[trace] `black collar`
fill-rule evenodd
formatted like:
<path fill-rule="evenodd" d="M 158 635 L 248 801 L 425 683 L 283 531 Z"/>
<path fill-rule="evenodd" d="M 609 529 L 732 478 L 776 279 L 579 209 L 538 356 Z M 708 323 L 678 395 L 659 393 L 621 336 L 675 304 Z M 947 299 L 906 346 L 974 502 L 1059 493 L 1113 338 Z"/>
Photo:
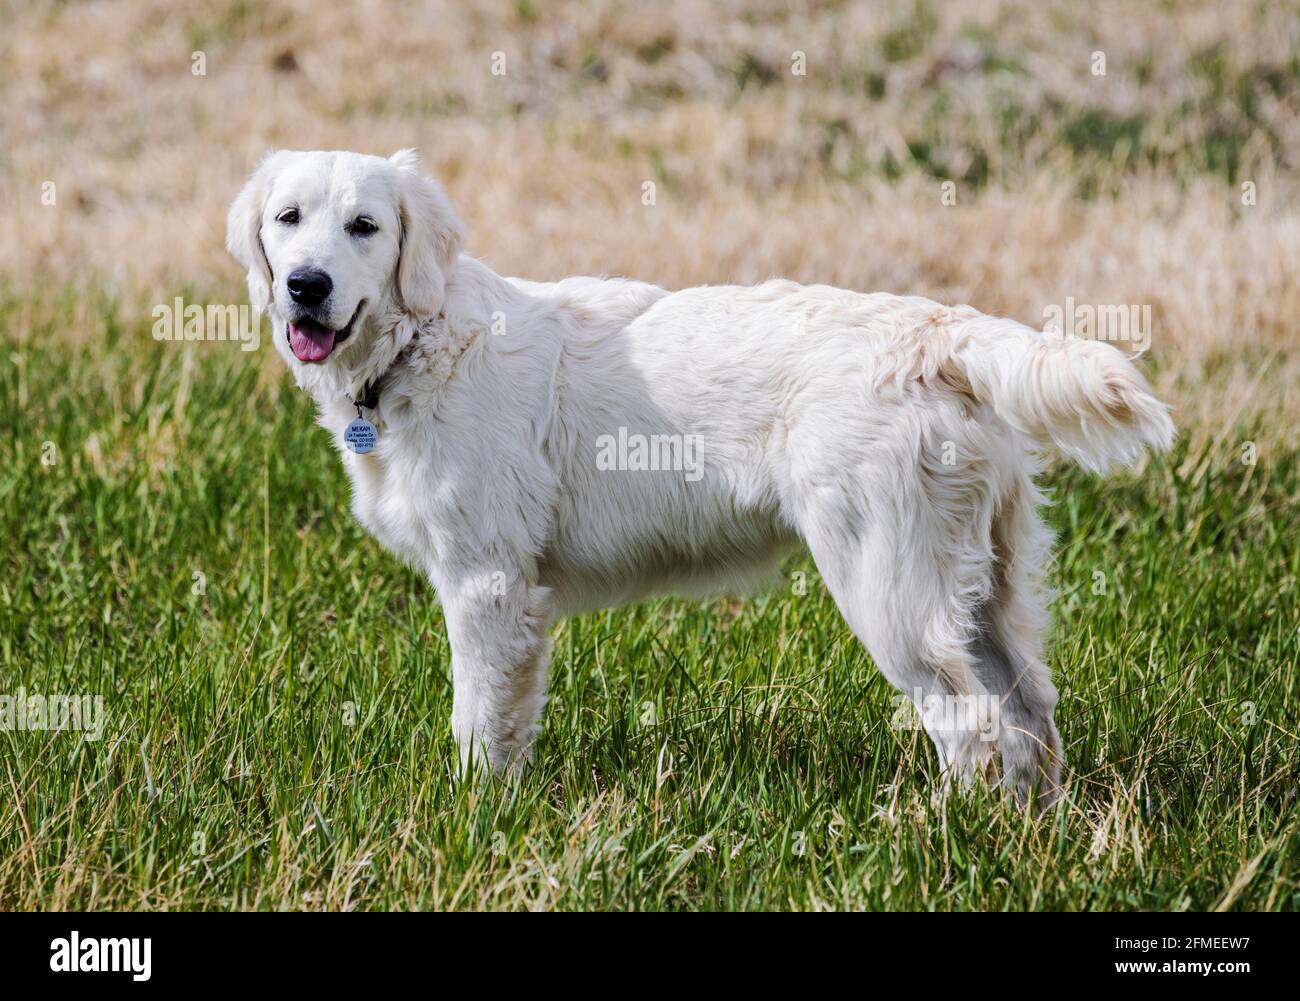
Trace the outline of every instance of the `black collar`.
<path fill-rule="evenodd" d="M 377 406 L 387 373 L 375 381 L 365 383 L 360 400 L 351 400 L 354 406 L 374 411 Z"/>
<path fill-rule="evenodd" d="M 407 349 L 403 349 L 386 370 L 379 377 L 363 386 L 360 400 L 354 400 L 349 397 L 349 402 L 358 409 L 359 417 L 361 409 L 374 411 L 378 404 L 380 395 L 385 386 L 392 369 L 405 354 Z M 444 318 L 445 314 L 441 309 L 438 315 L 439 319 Z M 411 343 L 418 339 L 419 335 L 418 330 L 412 339 Z"/>
<path fill-rule="evenodd" d="M 380 395 L 386 385 L 393 368 L 401 356 L 395 359 L 388 368 L 375 379 L 364 384 L 359 400 L 349 397 L 349 401 L 358 411 L 359 417 L 363 408 L 371 411 L 375 410 L 378 404 Z"/>

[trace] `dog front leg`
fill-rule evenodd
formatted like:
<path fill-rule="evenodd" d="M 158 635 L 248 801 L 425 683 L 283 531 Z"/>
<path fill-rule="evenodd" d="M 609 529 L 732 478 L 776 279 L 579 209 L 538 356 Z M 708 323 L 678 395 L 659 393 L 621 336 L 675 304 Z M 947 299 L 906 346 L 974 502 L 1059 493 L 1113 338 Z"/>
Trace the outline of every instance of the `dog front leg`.
<path fill-rule="evenodd" d="M 548 589 L 529 584 L 517 570 L 494 569 L 468 575 L 442 589 L 442 602 L 452 649 L 453 701 L 452 730 L 458 746 L 463 773 L 485 764 L 495 772 L 520 771 L 527 762 L 545 697 L 549 652 L 549 629 L 552 619 Z"/>

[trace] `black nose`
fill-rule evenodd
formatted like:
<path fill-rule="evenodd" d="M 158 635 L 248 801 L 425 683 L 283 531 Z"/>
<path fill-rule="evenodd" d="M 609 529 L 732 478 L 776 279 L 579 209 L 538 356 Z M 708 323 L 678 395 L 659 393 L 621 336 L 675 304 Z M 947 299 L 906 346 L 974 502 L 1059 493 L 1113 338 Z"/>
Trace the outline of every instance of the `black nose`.
<path fill-rule="evenodd" d="M 322 302 L 332 292 L 332 281 L 324 271 L 303 268 L 292 271 L 287 280 L 287 286 L 294 301 L 304 306 L 313 307 Z"/>

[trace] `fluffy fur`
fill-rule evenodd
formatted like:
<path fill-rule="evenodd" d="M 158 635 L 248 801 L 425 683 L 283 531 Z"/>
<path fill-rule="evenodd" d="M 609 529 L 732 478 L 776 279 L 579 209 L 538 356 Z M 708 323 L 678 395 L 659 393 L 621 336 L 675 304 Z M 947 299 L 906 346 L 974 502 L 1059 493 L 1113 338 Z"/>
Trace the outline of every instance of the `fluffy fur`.
<path fill-rule="evenodd" d="M 981 740 L 977 727 L 926 721 L 947 777 L 988 777 L 1043 805 L 1058 795 L 1061 746 L 1052 717 L 1057 695 L 1041 650 L 1049 535 L 1036 512 L 1040 445 L 1050 445 L 1095 471 L 1136 460 L 1146 446 L 1167 447 L 1175 431 L 1166 410 L 1128 359 L 1107 344 L 1048 336 L 1013 322 L 919 298 L 772 281 L 756 287 L 700 287 L 674 293 L 634 280 L 583 278 L 544 283 L 504 278 L 460 252 L 464 231 L 442 190 L 405 150 L 389 159 L 339 152 L 275 153 L 261 164 L 231 208 L 228 248 L 246 266 L 252 302 L 269 306 L 277 346 L 335 439 L 352 482 L 354 515 L 385 546 L 428 575 L 441 597 L 453 652 L 453 730 L 463 757 L 501 770 L 526 761 L 545 697 L 549 629 L 558 617 L 672 590 L 692 593 L 747 587 L 772 574 L 789 546 L 805 542 L 843 615 L 891 683 L 909 696 L 991 696 L 1001 708 L 998 740 Z M 355 315 L 351 334 L 321 363 L 300 362 L 289 346 L 285 325 L 302 312 L 290 300 L 284 277 L 300 266 L 327 270 L 334 290 L 313 316 L 337 330 Z M 608 469 L 597 453 L 622 428 L 627 435 L 698 437 L 699 469 Z M 374 453 L 354 456 L 341 437 L 367 382 L 383 375 L 386 383 L 372 419 L 381 433 Z M 379 231 L 360 238 L 347 229 L 358 212 L 376 221 Z M 281 223 L 286 205 L 296 208 L 295 225 Z"/>

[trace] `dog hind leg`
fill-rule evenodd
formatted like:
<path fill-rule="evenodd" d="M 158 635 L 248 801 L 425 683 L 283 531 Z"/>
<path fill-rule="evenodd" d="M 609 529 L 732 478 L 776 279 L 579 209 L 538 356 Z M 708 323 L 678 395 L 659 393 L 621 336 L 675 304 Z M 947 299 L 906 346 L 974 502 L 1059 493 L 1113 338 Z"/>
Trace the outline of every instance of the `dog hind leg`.
<path fill-rule="evenodd" d="M 877 524 L 853 540 L 844 540 L 840 526 L 822 530 L 814 519 L 805 519 L 803 531 L 819 571 L 845 619 L 890 683 L 915 703 L 923 725 L 936 747 L 945 787 L 954 782 L 964 785 L 993 778 L 994 746 L 978 710 L 990 700 L 978 673 L 970 642 L 971 632 L 962 612 L 961 594 L 970 584 L 954 579 L 953 566 L 914 537 L 901 538 L 891 529 Z"/>
<path fill-rule="evenodd" d="M 1046 606 L 1048 593 L 1042 577 L 1052 537 L 1035 510 L 1041 497 L 1027 476 L 1006 496 L 992 523 L 992 540 L 996 554 L 993 591 L 978 613 L 979 631 L 971 649 L 986 688 L 999 699 L 998 746 L 1005 785 L 1024 803 L 1036 794 L 1038 807 L 1045 810 L 1060 796 L 1061 742 L 1053 717 L 1058 697 L 1048 666 L 1043 661 L 1041 638 L 1047 618 Z"/>

